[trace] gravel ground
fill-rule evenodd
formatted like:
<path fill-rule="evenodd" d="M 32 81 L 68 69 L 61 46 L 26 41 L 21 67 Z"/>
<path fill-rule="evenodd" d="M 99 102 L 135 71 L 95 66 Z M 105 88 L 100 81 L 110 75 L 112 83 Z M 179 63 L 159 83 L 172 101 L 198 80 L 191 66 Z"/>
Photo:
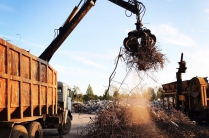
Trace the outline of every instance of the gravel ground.
<path fill-rule="evenodd" d="M 63 136 L 63 138 L 78 138 L 82 129 L 87 125 L 90 120 L 90 117 L 94 117 L 96 115 L 88 114 L 84 114 L 72 113 L 73 117 L 72 123 L 71 130 L 69 134 Z M 58 133 L 56 129 L 48 129 L 44 130 L 44 138 L 59 138 L 60 136 L 59 137 Z"/>

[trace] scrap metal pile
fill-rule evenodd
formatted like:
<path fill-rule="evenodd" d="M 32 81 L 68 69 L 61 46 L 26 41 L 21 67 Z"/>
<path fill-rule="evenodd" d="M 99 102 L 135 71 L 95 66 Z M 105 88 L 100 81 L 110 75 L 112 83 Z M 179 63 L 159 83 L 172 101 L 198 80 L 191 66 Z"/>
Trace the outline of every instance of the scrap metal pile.
<path fill-rule="evenodd" d="M 110 107 L 102 111 L 97 113 L 96 114 L 95 118 L 91 118 L 91 120 L 87 126 L 83 128 L 83 129 L 78 137 L 99 138 L 108 138 L 106 137 L 115 138 L 139 138 L 137 137 L 144 138 L 180 138 L 178 137 L 187 138 L 202 138 L 209 137 L 209 132 L 208 128 L 205 128 L 201 126 L 196 125 L 195 122 L 190 121 L 185 115 L 178 111 L 174 110 L 163 110 L 159 108 L 152 107 L 146 106 L 149 104 L 127 106 L 124 104 L 112 102 L 107 106 Z"/>
<path fill-rule="evenodd" d="M 86 104 L 80 103 L 73 103 L 72 106 L 73 106 L 72 111 L 76 113 L 81 113 L 94 114 L 98 112 L 103 111 L 106 107 L 106 109 L 109 108 L 108 104 L 112 102 L 113 101 L 102 100 L 104 101 L 95 100 L 91 100 L 85 103 Z"/>
<path fill-rule="evenodd" d="M 158 128 L 162 131 L 163 131 L 172 138 L 181 138 L 179 137 L 186 138 L 204 138 L 209 137 L 209 133 L 208 126 L 205 126 L 197 125 L 195 121 L 191 121 L 187 116 L 180 111 L 174 110 L 162 110 L 162 108 L 151 108 L 151 113 L 150 111 L 153 120 Z"/>
<path fill-rule="evenodd" d="M 97 113 L 95 118 L 91 118 L 92 121 L 82 130 L 80 137 L 99 138 L 131 138 L 142 137 L 146 138 L 155 137 L 155 138 L 160 137 L 165 134 L 159 132 L 157 128 L 155 128 L 155 124 L 151 121 L 149 114 L 149 110 L 147 110 L 146 106 L 133 106 L 135 105 L 129 106 L 125 106 L 124 104 L 118 103 L 112 103 L 108 104 L 109 108 Z M 84 136 L 83 135 L 83 134 L 88 134 Z"/>
<path fill-rule="evenodd" d="M 138 45 L 136 50 L 130 51 L 126 49 L 126 48 L 122 50 L 122 54 L 123 59 L 126 64 L 128 68 L 132 68 L 138 71 L 147 71 L 151 69 L 154 71 L 158 71 L 158 70 L 163 68 L 166 60 L 166 57 L 160 51 L 156 45 L 152 46 L 150 45 L 144 46 Z"/>

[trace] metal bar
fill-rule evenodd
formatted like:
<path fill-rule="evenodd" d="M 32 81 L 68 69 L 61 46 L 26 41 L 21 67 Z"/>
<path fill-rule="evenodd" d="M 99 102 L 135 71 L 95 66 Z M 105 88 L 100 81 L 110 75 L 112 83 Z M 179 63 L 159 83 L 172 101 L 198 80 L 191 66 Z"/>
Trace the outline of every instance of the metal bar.
<path fill-rule="evenodd" d="M 202 86 L 203 88 L 204 96 L 205 100 L 204 98 L 205 103 L 205 107 L 207 107 L 207 97 L 206 86 Z"/>
<path fill-rule="evenodd" d="M 10 96 L 9 92 L 11 88 L 10 82 L 10 78 L 9 67 L 8 68 L 9 64 L 9 48 L 7 45 L 6 59 L 7 67 L 6 68 L 6 72 L 8 76 L 7 78 L 6 91 L 8 92 L 6 92 L 8 96 L 7 97 L 7 121 L 10 121 L 11 118 L 10 113 L 10 106 L 11 102 L 10 98 L 9 94 Z"/>
<path fill-rule="evenodd" d="M 38 88 L 39 86 L 38 91 L 39 89 L 38 94 L 38 101 L 39 99 L 38 103 L 39 115 L 43 114 L 42 113 L 42 112 L 41 108 L 42 110 L 41 103 L 41 63 L 39 60 L 39 64 L 38 67 L 39 65 L 39 70 L 38 74 L 39 78 L 38 79 L 39 83 Z"/>
<path fill-rule="evenodd" d="M 73 10 L 69 16 L 68 17 L 66 21 L 64 22 L 63 26 L 67 26 L 65 25 L 68 24 L 73 18 L 79 9 L 76 5 Z"/>
<path fill-rule="evenodd" d="M 30 101 L 31 99 L 30 104 L 30 113 L 32 118 L 33 116 L 33 93 L 32 89 L 33 87 L 32 78 L 33 80 L 32 75 L 32 57 L 30 57 L 29 65 L 30 71 L 29 70 L 30 74 L 29 76 L 30 82 L 30 96 L 31 94 Z"/>
<path fill-rule="evenodd" d="M 23 89 L 22 84 L 23 86 L 22 81 L 23 76 L 21 71 L 23 64 L 22 66 L 23 62 L 21 62 L 22 60 L 22 54 L 20 51 L 19 55 L 19 59 L 18 63 L 20 68 L 19 69 L 19 77 L 20 75 L 19 84 L 19 89 L 20 93 L 19 91 L 20 97 L 19 95 L 19 100 L 20 104 L 19 102 L 20 106 L 20 117 L 22 120 L 23 116 L 23 103 L 22 99 L 27 97 L 23 97 Z"/>
<path fill-rule="evenodd" d="M 93 5 L 94 7 L 95 1 L 89 0 L 81 7 L 81 8 L 74 17 L 71 21 L 61 28 L 59 34 L 51 43 L 39 57 L 40 58 L 46 61 L 50 61 L 51 58 L 56 51 L 61 45 L 65 40 L 78 24 L 83 18 L 86 14 L 91 8 Z"/>
<path fill-rule="evenodd" d="M 202 107 L 204 107 L 204 102 L 205 104 L 204 97 L 204 93 L 203 88 L 204 87 L 200 86 L 201 95 L 202 103 Z"/>

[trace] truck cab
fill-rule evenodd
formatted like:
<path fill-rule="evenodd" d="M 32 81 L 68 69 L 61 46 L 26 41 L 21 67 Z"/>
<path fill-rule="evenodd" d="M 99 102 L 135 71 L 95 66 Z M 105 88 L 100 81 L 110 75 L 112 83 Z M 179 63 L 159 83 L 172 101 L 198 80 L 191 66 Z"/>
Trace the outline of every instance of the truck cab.
<path fill-rule="evenodd" d="M 71 100 L 72 100 L 71 94 L 71 90 L 68 84 L 67 84 L 63 82 L 59 81 L 57 82 L 58 84 L 57 83 L 58 89 L 57 91 L 58 95 L 58 102 L 60 106 L 64 109 L 66 109 L 71 112 L 71 108 L 72 104 Z"/>

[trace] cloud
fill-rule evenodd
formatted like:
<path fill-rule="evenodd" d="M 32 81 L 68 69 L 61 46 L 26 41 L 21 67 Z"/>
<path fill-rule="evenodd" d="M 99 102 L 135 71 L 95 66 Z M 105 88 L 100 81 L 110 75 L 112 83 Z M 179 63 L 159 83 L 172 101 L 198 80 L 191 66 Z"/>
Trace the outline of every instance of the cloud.
<path fill-rule="evenodd" d="M 128 33 L 132 30 L 129 29 L 124 29 L 125 32 Z"/>
<path fill-rule="evenodd" d="M 190 79 L 193 77 L 197 76 L 201 77 L 205 77 L 209 75 L 208 73 L 209 67 L 208 61 L 209 55 L 208 56 L 209 48 L 205 47 L 200 47 L 202 48 L 198 47 L 200 48 L 197 47 L 196 49 L 190 51 L 186 51 L 184 52 L 185 58 L 186 64 L 187 62 L 187 70 L 185 74 L 186 76 L 187 74 L 187 78 Z"/>
<path fill-rule="evenodd" d="M 74 51 L 70 50 L 72 51 L 66 50 L 68 51 L 64 50 L 66 51 L 61 50 L 60 53 L 62 54 L 77 55 L 80 57 L 96 58 L 103 59 L 111 60 L 111 59 L 115 58 L 116 55 L 118 55 L 118 51 L 114 50 L 111 49 L 110 53 L 108 54 L 109 55 L 105 54 L 92 53 L 80 51 Z"/>
<path fill-rule="evenodd" d="M 209 9 L 204 9 L 204 12 L 209 14 Z M 209 17 L 206 18 L 209 20 Z"/>
<path fill-rule="evenodd" d="M 171 44 L 180 46 L 191 47 L 195 47 L 195 41 L 193 39 L 186 35 L 180 32 L 178 29 L 167 24 L 162 24 L 158 26 L 156 26 L 152 29 L 152 33 L 156 35 L 156 36 L 161 38 L 162 41 L 168 44 Z"/>
<path fill-rule="evenodd" d="M 71 57 L 73 59 L 83 63 L 89 65 L 102 69 L 106 69 L 106 67 L 102 65 L 92 61 L 88 59 L 87 58 L 87 57 L 82 55 L 82 54 L 75 53 L 67 51 L 60 51 L 62 50 L 58 51 L 58 53 Z"/>
<path fill-rule="evenodd" d="M 208 66 L 209 69 L 209 65 L 207 64 L 209 57 L 208 52 L 209 54 L 209 48 L 205 47 L 200 47 L 202 48 L 198 48 L 194 50 L 191 52 L 187 52 L 186 54 L 191 60 L 192 61 L 195 63 L 197 63 L 201 65 L 204 65 L 204 67 Z"/>
<path fill-rule="evenodd" d="M 15 10 L 13 8 L 3 4 L 0 4 L 0 10 L 3 11 L 10 12 L 14 12 Z"/>
<path fill-rule="evenodd" d="M 21 40 L 19 41 L 29 46 L 33 46 L 43 49 L 47 48 L 46 47 L 46 45 L 40 44 L 32 43 L 26 40 Z"/>
<path fill-rule="evenodd" d="M 204 9 L 205 14 L 206 13 L 209 13 L 209 9 Z"/>
<path fill-rule="evenodd" d="M 54 64 L 53 67 L 55 69 L 59 72 L 60 75 L 75 77 L 80 77 L 84 78 L 85 77 L 89 77 L 94 76 L 92 75 L 102 78 L 100 77 L 107 79 L 107 75 L 106 77 L 102 72 L 97 72 L 86 69 L 76 68 L 67 66 L 63 66 L 58 64 Z"/>

